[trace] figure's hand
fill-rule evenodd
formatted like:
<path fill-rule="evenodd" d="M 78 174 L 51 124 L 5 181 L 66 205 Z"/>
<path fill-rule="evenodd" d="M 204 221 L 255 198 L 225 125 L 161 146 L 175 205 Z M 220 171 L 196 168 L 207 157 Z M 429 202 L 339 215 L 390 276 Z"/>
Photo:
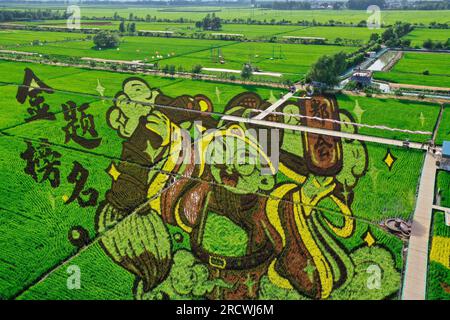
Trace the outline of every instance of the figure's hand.
<path fill-rule="evenodd" d="M 150 114 L 154 108 L 154 103 L 156 98 L 159 94 L 159 90 L 152 90 L 144 80 L 133 78 L 125 81 L 123 85 L 123 91 L 119 92 L 115 97 L 114 104 L 109 110 L 107 115 L 107 119 L 111 127 L 116 130 L 121 137 L 126 138 L 131 137 L 137 128 L 141 117 Z"/>
<path fill-rule="evenodd" d="M 171 131 L 171 121 L 167 116 L 162 113 L 158 111 L 154 111 L 152 114 L 148 115 L 147 118 L 146 128 L 160 136 L 162 140 L 161 147 L 166 146 L 170 143 Z"/>

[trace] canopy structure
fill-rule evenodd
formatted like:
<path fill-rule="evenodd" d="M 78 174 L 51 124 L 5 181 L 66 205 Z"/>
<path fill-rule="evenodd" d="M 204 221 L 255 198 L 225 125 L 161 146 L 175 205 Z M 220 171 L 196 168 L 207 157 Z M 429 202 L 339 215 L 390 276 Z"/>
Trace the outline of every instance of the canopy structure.
<path fill-rule="evenodd" d="M 442 156 L 445 158 L 450 159 L 450 141 L 444 141 L 443 143 L 442 152 Z"/>

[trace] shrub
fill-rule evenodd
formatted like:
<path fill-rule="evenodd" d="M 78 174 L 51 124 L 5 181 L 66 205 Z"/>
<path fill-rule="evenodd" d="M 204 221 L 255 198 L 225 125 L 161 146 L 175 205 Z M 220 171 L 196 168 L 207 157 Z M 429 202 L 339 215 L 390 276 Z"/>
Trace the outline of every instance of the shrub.
<path fill-rule="evenodd" d="M 241 78 L 245 80 L 250 79 L 253 74 L 253 70 L 251 65 L 249 64 L 244 64 L 244 65 L 241 72 Z"/>
<path fill-rule="evenodd" d="M 196 74 L 200 74 L 203 68 L 202 65 L 195 65 L 192 70 L 192 73 Z"/>
<path fill-rule="evenodd" d="M 98 33 L 93 37 L 93 41 L 96 47 L 99 48 L 114 48 L 118 47 L 120 43 L 120 39 L 118 35 L 109 31 L 103 30 L 105 31 L 101 31 Z"/>

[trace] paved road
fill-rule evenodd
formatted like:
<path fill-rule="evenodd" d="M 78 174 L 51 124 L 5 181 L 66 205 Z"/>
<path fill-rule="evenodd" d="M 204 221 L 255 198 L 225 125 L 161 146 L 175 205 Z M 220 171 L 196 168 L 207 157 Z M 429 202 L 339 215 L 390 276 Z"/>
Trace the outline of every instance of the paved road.
<path fill-rule="evenodd" d="M 404 283 L 402 295 L 402 300 L 425 300 L 426 294 L 426 280 L 428 260 L 429 237 L 431 225 L 434 196 L 434 191 L 436 175 L 436 160 L 431 153 L 427 153 L 426 155 L 422 173 L 412 226 L 411 235 L 409 242 L 404 279 Z"/>

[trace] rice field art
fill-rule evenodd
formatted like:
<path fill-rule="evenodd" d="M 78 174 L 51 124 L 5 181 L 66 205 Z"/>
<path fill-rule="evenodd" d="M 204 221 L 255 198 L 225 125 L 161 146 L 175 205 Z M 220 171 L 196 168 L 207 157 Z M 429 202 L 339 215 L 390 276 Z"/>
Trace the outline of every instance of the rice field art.
<path fill-rule="evenodd" d="M 2 273 L 8 280 L 0 279 L 0 295 L 6 299 L 93 299 L 180 300 L 197 299 L 252 300 L 283 299 L 396 299 L 401 294 L 404 240 L 386 231 L 379 222 L 397 216 L 409 218 L 415 201 L 414 194 L 420 172 L 421 154 L 361 141 L 287 130 L 266 130 L 266 141 L 258 135 L 262 128 L 245 122 L 227 121 L 227 117 L 245 117 L 272 105 L 255 92 L 242 92 L 229 99 L 220 118 L 215 112 L 215 103 L 209 94 L 184 94 L 171 96 L 170 91 L 153 87 L 150 82 L 140 77 L 124 77 L 121 85 L 115 87 L 114 98 L 100 101 L 81 96 L 68 96 L 48 85 L 45 78 L 27 67 L 22 85 L 13 86 L 10 103 L 25 111 L 23 120 L 2 130 L 0 141 L 5 157 L 0 163 L 5 178 L 0 195 L 1 227 L 6 241 L 0 244 Z M 331 128 L 342 132 L 357 133 L 356 118 L 349 111 L 339 108 L 338 100 L 332 95 L 314 95 L 311 99 L 287 101 L 281 108 L 285 113 L 298 112 L 310 118 L 320 114 L 323 120 L 306 118 L 312 128 Z M 412 183 L 396 183 L 388 192 L 413 194 L 402 207 L 384 200 L 371 205 L 378 215 L 371 215 L 362 204 L 370 192 L 376 197 L 386 190 L 378 180 L 409 176 Z M 281 123 L 292 123 L 292 117 L 274 115 L 271 120 Z"/>
<path fill-rule="evenodd" d="M 170 316 L 226 319 L 265 316 L 280 319 L 304 315 L 304 306 L 327 301 L 386 300 L 450 300 L 450 110 L 449 51 L 450 3 L 446 0 L 431 1 L 353 0 L 325 2 L 292 0 L 195 1 L 113 0 L 6 0 L 0 1 L 0 206 L 0 301 L 15 303 L 58 300 L 64 303 L 97 302 L 134 304 L 120 309 L 128 316 L 141 305 L 150 318 L 160 310 Z M 403 319 L 411 307 L 398 307 Z M 117 308 L 98 308 L 102 314 L 111 309 L 117 317 Z M 295 313 L 284 307 L 295 304 Z M 319 308 L 337 313 L 335 308 Z"/>

